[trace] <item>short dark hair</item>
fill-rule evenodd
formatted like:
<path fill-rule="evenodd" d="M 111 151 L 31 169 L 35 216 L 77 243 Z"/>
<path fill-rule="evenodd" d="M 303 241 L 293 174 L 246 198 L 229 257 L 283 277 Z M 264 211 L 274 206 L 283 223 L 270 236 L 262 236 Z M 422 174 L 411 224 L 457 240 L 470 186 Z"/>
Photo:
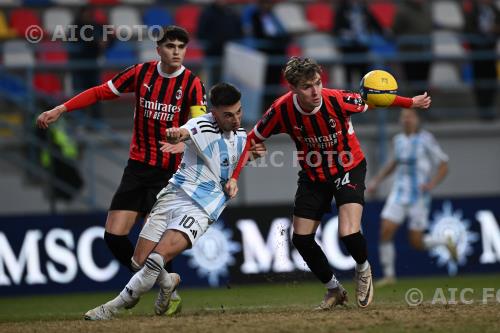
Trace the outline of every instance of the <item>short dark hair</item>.
<path fill-rule="evenodd" d="M 297 86 L 301 81 L 305 81 L 310 80 L 314 78 L 316 74 L 321 74 L 322 70 L 320 66 L 313 60 L 309 58 L 292 57 L 287 63 L 283 71 L 285 79 L 289 83 L 293 86 Z"/>
<path fill-rule="evenodd" d="M 171 40 L 173 41 L 178 40 L 184 43 L 184 44 L 188 44 L 189 40 L 189 35 L 186 29 L 183 28 L 179 26 L 174 25 L 171 25 L 163 27 L 162 28 L 159 32 L 157 43 L 158 46 L 163 43 L 167 40 Z"/>
<path fill-rule="evenodd" d="M 224 106 L 229 106 L 234 104 L 238 102 L 241 98 L 241 92 L 233 85 L 229 83 L 223 82 L 215 85 L 210 89 L 209 96 L 210 101 L 213 107 Z"/>

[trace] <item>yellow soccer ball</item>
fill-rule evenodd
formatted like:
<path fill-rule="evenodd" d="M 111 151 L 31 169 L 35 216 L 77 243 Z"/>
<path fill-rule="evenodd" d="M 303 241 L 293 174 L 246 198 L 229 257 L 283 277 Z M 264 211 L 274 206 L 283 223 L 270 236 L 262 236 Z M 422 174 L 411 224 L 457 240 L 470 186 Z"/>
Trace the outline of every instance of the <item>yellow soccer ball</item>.
<path fill-rule="evenodd" d="M 360 93 L 365 103 L 373 107 L 386 107 L 391 105 L 396 97 L 398 86 L 396 79 L 390 73 L 383 70 L 373 70 L 366 74 L 362 79 L 360 83 Z"/>

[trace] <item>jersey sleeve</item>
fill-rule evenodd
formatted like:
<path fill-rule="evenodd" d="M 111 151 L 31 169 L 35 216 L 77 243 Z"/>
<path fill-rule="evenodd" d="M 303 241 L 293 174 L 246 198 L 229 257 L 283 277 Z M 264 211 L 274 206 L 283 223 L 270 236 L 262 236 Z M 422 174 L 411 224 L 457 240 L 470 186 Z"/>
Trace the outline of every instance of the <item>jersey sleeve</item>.
<path fill-rule="evenodd" d="M 128 93 L 136 91 L 135 90 L 136 76 L 136 69 L 137 65 L 134 65 L 127 68 L 121 72 L 116 75 L 107 83 L 109 87 L 116 95 L 120 95 L 123 93 Z"/>
<path fill-rule="evenodd" d="M 256 137 L 263 141 L 264 141 L 274 134 L 284 133 L 284 129 L 282 125 L 280 112 L 274 107 L 272 106 L 257 123 L 254 128 L 253 131 Z"/>
<path fill-rule="evenodd" d="M 434 164 L 438 164 L 442 162 L 447 162 L 449 159 L 448 155 L 444 152 L 435 138 L 431 133 L 427 133 L 425 137 L 425 147 L 426 151 Z"/>
<path fill-rule="evenodd" d="M 196 77 L 190 90 L 189 95 L 189 103 L 190 117 L 193 118 L 206 114 L 206 104 L 207 106 L 206 97 L 206 93 L 204 85 L 198 77 Z"/>
<path fill-rule="evenodd" d="M 190 138 L 184 143 L 193 145 L 199 152 L 203 152 L 206 148 L 210 146 L 207 135 L 203 135 L 202 128 L 201 126 L 206 124 L 206 122 L 200 123 L 203 119 L 198 118 L 194 118 L 185 123 L 181 128 L 185 128 L 189 132 Z"/>
<path fill-rule="evenodd" d="M 360 94 L 352 91 L 343 90 L 341 93 L 341 98 L 342 108 L 349 114 L 360 113 L 364 112 L 368 109 L 368 105 L 364 103 L 364 102 Z"/>

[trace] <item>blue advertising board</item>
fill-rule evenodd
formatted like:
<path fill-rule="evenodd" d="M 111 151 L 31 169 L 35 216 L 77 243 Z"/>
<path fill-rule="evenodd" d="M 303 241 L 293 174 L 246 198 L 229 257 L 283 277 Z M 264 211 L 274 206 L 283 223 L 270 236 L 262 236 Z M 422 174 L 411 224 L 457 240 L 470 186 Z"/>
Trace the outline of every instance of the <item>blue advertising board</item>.
<path fill-rule="evenodd" d="M 28 216 L 5 216 L 0 218 L 0 296 L 28 294 L 57 293 L 108 290 L 121 290 L 132 274 L 112 258 L 103 239 L 105 212 L 93 214 Z M 174 270 L 182 276 L 184 288 L 192 286 L 224 286 L 232 284 L 315 279 L 291 243 L 291 206 L 229 207 L 218 220 L 191 250 L 187 251 L 174 260 Z M 500 197 L 485 197 L 481 198 L 456 198 L 449 200 L 434 200 L 431 209 L 429 233 L 436 237 L 450 237 L 458 243 L 459 262 L 452 261 L 445 246 L 435 248 L 427 252 L 420 252 L 410 248 L 405 225 L 400 230 L 395 237 L 396 257 L 396 268 L 398 276 L 450 275 L 469 273 L 500 272 Z M 316 238 L 324 250 L 339 279 L 352 279 L 353 260 L 346 252 L 338 238 L 338 221 L 336 209 L 325 216 Z M 376 277 L 381 273 L 378 257 L 378 240 L 382 202 L 368 202 L 365 207 L 363 218 L 363 231 L 367 238 L 370 260 Z M 138 224 L 129 237 L 135 242 L 139 231 Z"/>

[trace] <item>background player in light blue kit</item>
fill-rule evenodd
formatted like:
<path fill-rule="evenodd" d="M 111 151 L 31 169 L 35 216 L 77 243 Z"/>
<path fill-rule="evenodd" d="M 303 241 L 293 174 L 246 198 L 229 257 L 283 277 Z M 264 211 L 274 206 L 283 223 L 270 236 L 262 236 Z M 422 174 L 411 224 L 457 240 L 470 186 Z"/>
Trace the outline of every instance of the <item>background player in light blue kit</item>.
<path fill-rule="evenodd" d="M 431 133 L 420 128 L 420 121 L 416 109 L 402 109 L 400 120 L 403 130 L 393 138 L 394 157 L 371 181 L 367 188 L 368 193 L 375 193 L 378 185 L 387 177 L 395 171 L 395 177 L 390 194 L 381 213 L 380 254 L 380 260 L 384 276 L 376 285 L 381 286 L 395 283 L 395 252 L 393 238 L 396 232 L 405 219 L 408 218 L 409 237 L 410 245 L 419 250 L 424 250 L 439 246 L 445 246 L 449 249 L 451 258 L 456 258 L 456 249 L 451 239 L 439 239 L 423 233 L 428 226 L 428 218 L 431 200 L 430 191 L 444 179 L 448 172 L 448 157 L 443 151 Z"/>

